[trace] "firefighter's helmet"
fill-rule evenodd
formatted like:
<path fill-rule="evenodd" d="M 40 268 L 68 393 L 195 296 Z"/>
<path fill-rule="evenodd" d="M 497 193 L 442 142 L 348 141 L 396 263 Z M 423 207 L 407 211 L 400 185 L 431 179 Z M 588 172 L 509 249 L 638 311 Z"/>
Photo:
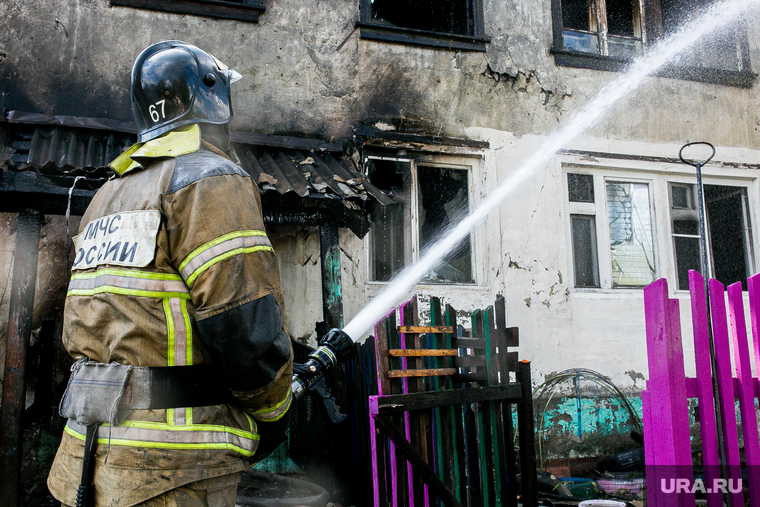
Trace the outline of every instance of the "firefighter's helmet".
<path fill-rule="evenodd" d="M 143 50 L 134 63 L 131 79 L 131 95 L 133 112 L 138 128 L 138 142 L 145 142 L 180 126 L 196 123 L 225 124 L 231 121 L 233 114 L 232 110 L 230 84 L 242 77 L 208 53 L 192 45 L 179 41 L 165 41 L 154 44 Z"/>

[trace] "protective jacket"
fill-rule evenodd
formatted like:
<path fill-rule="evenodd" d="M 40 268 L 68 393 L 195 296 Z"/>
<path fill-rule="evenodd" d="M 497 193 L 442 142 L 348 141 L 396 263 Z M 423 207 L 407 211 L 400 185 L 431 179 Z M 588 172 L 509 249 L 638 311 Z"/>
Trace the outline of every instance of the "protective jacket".
<path fill-rule="evenodd" d="M 110 165 L 117 174 L 99 190 L 85 214 L 75 241 L 76 252 L 65 306 L 63 344 L 74 358 L 87 358 L 97 362 L 154 367 L 217 364 L 217 377 L 208 379 L 230 395 L 231 403 L 197 407 L 132 411 L 120 425 L 99 427 L 94 481 L 97 506 L 131 506 L 184 484 L 242 470 L 255 455 L 263 429 L 277 425 L 291 403 L 292 347 L 283 326 L 281 288 L 276 257 L 264 230 L 259 191 L 255 181 L 221 152 L 201 140 L 199 125 L 190 125 L 133 147 Z M 85 428 L 69 419 L 48 480 L 49 489 L 58 500 L 74 506 L 81 473 Z"/>

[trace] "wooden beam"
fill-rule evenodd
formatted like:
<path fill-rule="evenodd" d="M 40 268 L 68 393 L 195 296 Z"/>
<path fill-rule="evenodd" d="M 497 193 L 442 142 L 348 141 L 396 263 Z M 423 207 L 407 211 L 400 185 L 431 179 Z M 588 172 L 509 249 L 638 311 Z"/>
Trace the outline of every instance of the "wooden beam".
<path fill-rule="evenodd" d="M 260 13 L 265 11 L 265 7 L 256 3 L 252 4 L 225 2 L 201 2 L 194 0 L 110 0 L 110 6 L 122 6 L 177 13 L 182 14 L 188 14 L 240 21 L 258 22 Z"/>
<path fill-rule="evenodd" d="M 436 494 L 447 507 L 462 507 L 458 500 L 437 476 L 434 470 L 426 463 L 421 455 L 416 451 L 398 428 L 384 416 L 379 415 L 374 417 L 376 426 L 391 439 L 423 478 L 425 482 L 435 495 Z"/>
<path fill-rule="evenodd" d="M 0 422 L 1 433 L 0 442 L 0 506 L 13 507 L 19 506 L 20 481 L 23 435 L 23 418 L 25 406 L 27 352 L 29 348 L 35 289 L 41 220 L 41 212 L 28 209 L 19 213 L 14 254 L 12 287 L 8 325 L 7 341 Z"/>
<path fill-rule="evenodd" d="M 393 370 L 388 373 L 389 378 L 402 378 L 419 377 L 442 376 L 449 376 L 458 374 L 458 370 L 454 368 L 444 368 L 442 369 L 417 369 L 397 370 Z"/>
<path fill-rule="evenodd" d="M 392 349 L 388 351 L 388 355 L 395 357 L 429 357 L 454 356 L 458 356 L 458 350 L 454 349 Z"/>
<path fill-rule="evenodd" d="M 29 207 L 29 203 L 34 203 L 41 213 L 52 215 L 65 215 L 70 200 L 72 215 L 82 215 L 86 209 L 95 193 L 95 191 L 76 188 L 69 194 L 70 189 L 58 186 L 40 174 L 30 171 L 0 170 L 0 212 L 21 212 Z"/>
<path fill-rule="evenodd" d="M 436 334 L 441 333 L 454 333 L 454 330 L 453 326 L 398 326 L 398 332 L 408 334 L 419 334 L 432 333 Z"/>
<path fill-rule="evenodd" d="M 338 225 L 335 220 L 326 220 L 319 225 L 320 243 L 320 251 L 322 275 L 323 311 L 324 320 L 328 328 L 343 328 L 343 311 L 340 254 Z"/>
<path fill-rule="evenodd" d="M 518 426 L 520 452 L 522 487 L 522 505 L 526 507 L 538 507 L 538 485 L 535 454 L 533 451 L 535 443 L 534 438 L 534 415 L 532 401 L 532 391 L 530 361 L 522 360 L 516 367 L 517 378 L 522 390 L 520 402 L 517 404 Z"/>
<path fill-rule="evenodd" d="M 514 402 L 522 399 L 523 394 L 522 387 L 519 383 L 512 383 L 495 386 L 461 389 L 454 389 L 446 391 L 428 392 L 382 396 L 378 399 L 378 413 L 387 414 L 412 410 L 423 410 L 442 406 L 466 404 L 487 401 L 501 400 Z M 530 391 L 530 385 L 526 388 Z"/>

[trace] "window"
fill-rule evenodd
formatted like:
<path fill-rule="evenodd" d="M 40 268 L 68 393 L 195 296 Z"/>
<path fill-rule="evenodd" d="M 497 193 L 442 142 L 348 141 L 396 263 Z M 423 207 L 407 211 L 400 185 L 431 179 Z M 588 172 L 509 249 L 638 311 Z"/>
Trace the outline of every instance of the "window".
<path fill-rule="evenodd" d="M 568 173 L 567 177 L 569 201 L 573 266 L 576 287 L 643 287 L 656 279 L 656 269 L 652 205 L 649 183 L 611 179 L 596 181 L 593 175 Z M 601 184 L 604 196 L 601 200 L 595 197 L 595 184 Z M 598 220 L 603 220 L 604 231 L 597 231 Z M 606 248 L 597 248 L 598 244 L 605 244 Z"/>
<path fill-rule="evenodd" d="M 687 181 L 677 181 L 669 174 L 654 174 L 647 180 L 594 173 L 567 172 L 567 178 L 570 260 L 575 288 L 610 288 L 643 287 L 662 276 L 674 276 L 673 287 L 680 290 L 688 290 L 688 270 L 701 271 L 701 246 L 696 185 Z M 748 185 L 727 184 L 711 181 L 704 184 L 707 257 L 713 277 L 725 285 L 741 281 L 745 291 L 747 277 L 754 273 L 754 260 Z M 670 245 L 664 245 L 658 250 L 654 242 L 658 227 L 662 232 L 663 243 L 670 237 Z M 658 215 L 660 227 L 655 222 Z"/>
<path fill-rule="evenodd" d="M 131 7 L 177 13 L 253 22 L 258 22 L 259 16 L 266 8 L 257 0 L 110 0 L 110 5 Z"/>
<path fill-rule="evenodd" d="M 673 33 L 684 23 L 699 15 L 715 0 L 552 0 L 554 24 L 554 54 L 558 64 L 607 70 L 622 70 L 629 59 L 642 54 L 646 45 Z M 749 68 L 749 59 L 745 33 L 738 21 L 733 27 L 705 37 L 673 66 L 660 72 L 664 76 L 740 86 L 750 87 L 754 77 Z"/>
<path fill-rule="evenodd" d="M 484 36 L 481 0 L 361 0 L 361 34 L 363 38 L 449 48 L 485 51 L 484 44 L 489 41 Z"/>
<path fill-rule="evenodd" d="M 715 185 L 704 185 L 705 218 L 708 256 L 712 276 L 725 285 L 741 281 L 746 291 L 746 278 L 752 273 L 751 258 L 751 237 L 748 212 L 747 189 L 742 187 Z M 681 290 L 688 290 L 688 270 L 702 271 L 701 262 L 701 245 L 699 225 L 698 200 L 696 196 L 696 185 L 680 183 L 670 183 L 670 206 L 671 229 L 677 276 L 677 287 Z"/>
<path fill-rule="evenodd" d="M 564 49 L 623 58 L 636 56 L 641 53 L 642 41 L 641 16 L 639 10 L 639 2 L 635 0 L 609 1 L 601 0 L 561 0 L 561 8 Z"/>
<path fill-rule="evenodd" d="M 607 209 L 610 239 L 611 263 L 613 279 L 613 286 L 645 286 L 655 280 L 655 262 L 654 257 L 652 215 L 648 183 L 612 182 L 607 181 L 606 186 Z"/>
<path fill-rule="evenodd" d="M 366 173 L 371 183 L 391 196 L 395 201 L 394 205 L 377 206 L 372 217 L 372 225 L 368 237 L 369 281 L 387 282 L 406 265 L 417 260 L 448 228 L 456 223 L 470 211 L 470 168 L 466 166 L 445 165 L 410 159 L 371 157 L 365 161 Z M 474 283 L 472 244 L 469 236 L 461 242 L 457 248 L 446 256 L 441 264 L 421 280 L 427 283 L 442 283 L 451 284 Z"/>

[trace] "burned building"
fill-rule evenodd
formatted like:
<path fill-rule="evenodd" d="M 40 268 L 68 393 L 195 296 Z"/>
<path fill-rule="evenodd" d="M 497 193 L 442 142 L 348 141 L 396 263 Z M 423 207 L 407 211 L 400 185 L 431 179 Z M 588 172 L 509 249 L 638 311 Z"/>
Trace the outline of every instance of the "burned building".
<path fill-rule="evenodd" d="M 537 383 L 552 373 L 574 367 L 598 370 L 633 395 L 643 387 L 647 371 L 642 288 L 658 278 L 667 278 L 676 298 L 686 298 L 686 271 L 700 267 L 694 169 L 678 160 L 679 148 L 688 141 L 710 141 L 717 153 L 704 170 L 710 260 L 716 277 L 728 285 L 756 273 L 760 198 L 760 119 L 756 75 L 760 45 L 757 8 L 751 8 L 716 31 L 708 31 L 565 145 L 553 146 L 551 134 L 643 55 L 709 8 L 710 1 L 630 0 L 417 0 L 321 0 L 307 3 L 278 0 L 6 0 L 1 4 L 0 67 L 0 204 L 0 353 L 11 347 L 10 335 L 24 322 L 38 346 L 60 333 L 60 315 L 71 257 L 68 240 L 91 196 L 110 175 L 106 164 L 136 140 L 129 98 L 130 67 L 140 50 L 159 40 L 183 40 L 208 50 L 245 76 L 234 88 L 233 142 L 242 167 L 256 178 L 262 193 L 268 231 L 279 258 L 289 331 L 294 339 L 314 343 L 319 322 L 342 327 L 404 267 L 418 260 L 448 227 L 476 209 L 536 151 L 558 150 L 519 186 L 434 269 L 417 282 L 416 294 L 440 297 L 461 309 L 486 307 L 498 293 L 505 297 L 508 321 L 521 329 L 520 357 L 531 358 Z M 38 283 L 26 302 L 11 299 L 12 287 L 35 275 Z M 35 257 L 14 283 L 14 266 L 30 256 L 17 245 L 32 245 Z"/>

